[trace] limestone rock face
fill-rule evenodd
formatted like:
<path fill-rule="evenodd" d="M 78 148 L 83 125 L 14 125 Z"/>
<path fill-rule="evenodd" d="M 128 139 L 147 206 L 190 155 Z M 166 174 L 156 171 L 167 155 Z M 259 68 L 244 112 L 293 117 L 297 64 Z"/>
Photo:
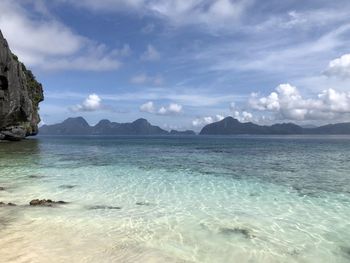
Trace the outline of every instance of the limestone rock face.
<path fill-rule="evenodd" d="M 42 85 L 36 81 L 34 76 L 31 71 L 26 69 L 26 68 L 11 51 L 0 30 L 0 139 L 13 140 L 20 140 L 27 136 L 36 135 L 38 131 L 38 123 L 41 121 L 38 113 L 39 103 L 44 99 Z"/>

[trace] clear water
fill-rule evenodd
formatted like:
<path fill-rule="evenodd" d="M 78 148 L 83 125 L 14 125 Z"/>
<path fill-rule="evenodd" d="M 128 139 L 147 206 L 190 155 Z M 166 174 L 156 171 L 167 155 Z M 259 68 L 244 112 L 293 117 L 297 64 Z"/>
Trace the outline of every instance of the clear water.
<path fill-rule="evenodd" d="M 269 262 L 315 262 L 319 263 L 350 262 L 350 137 L 198 137 L 84 137 L 40 137 L 17 143 L 0 143 L 0 186 L 5 187 L 5 191 L 0 191 L 0 201 L 17 203 L 17 207 L 0 207 L 0 262 L 204 262 Z M 71 203 L 55 208 L 28 206 L 29 201 L 36 198 L 67 201 Z M 95 206 L 107 207 L 103 209 L 91 209 Z M 108 209 L 108 205 L 122 209 Z"/>

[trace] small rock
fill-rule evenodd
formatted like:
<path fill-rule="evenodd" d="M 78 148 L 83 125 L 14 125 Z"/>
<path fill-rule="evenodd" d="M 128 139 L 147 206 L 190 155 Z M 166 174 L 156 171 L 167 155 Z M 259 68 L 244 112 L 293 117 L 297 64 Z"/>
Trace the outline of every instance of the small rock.
<path fill-rule="evenodd" d="M 117 210 L 121 209 L 121 207 L 115 206 L 109 206 L 99 205 L 95 205 L 97 206 L 92 206 L 88 208 L 91 210 L 104 209 L 108 209 Z"/>
<path fill-rule="evenodd" d="M 4 187 L 0 187 L 0 191 L 4 191 L 6 189 Z"/>
<path fill-rule="evenodd" d="M 39 179 L 45 177 L 41 175 L 31 175 L 27 177 L 34 179 Z"/>
<path fill-rule="evenodd" d="M 344 255 L 350 258 L 350 247 L 345 246 L 341 246 L 340 249 Z"/>
<path fill-rule="evenodd" d="M 240 228 L 236 227 L 237 228 L 220 228 L 219 232 L 222 234 L 227 235 L 236 234 L 241 235 L 245 238 L 247 239 L 251 239 L 254 238 L 254 235 L 251 234 L 249 230 L 244 228 Z"/>
<path fill-rule="evenodd" d="M 136 202 L 136 205 L 143 206 L 150 206 L 151 204 L 152 203 L 144 202 Z"/>
<path fill-rule="evenodd" d="M 63 201 L 53 201 L 50 199 L 41 199 L 43 200 L 37 199 L 35 199 L 29 202 L 31 203 L 28 203 L 32 206 L 44 206 L 51 207 L 57 204 L 67 204 L 67 202 Z"/>
<path fill-rule="evenodd" d="M 12 203 L 11 202 L 6 204 L 7 203 L 1 202 L 0 203 L 0 207 L 3 206 L 16 206 L 16 204 Z"/>
<path fill-rule="evenodd" d="M 76 187 L 76 185 L 62 185 L 60 186 L 59 187 L 59 188 L 66 189 L 71 189 Z"/>

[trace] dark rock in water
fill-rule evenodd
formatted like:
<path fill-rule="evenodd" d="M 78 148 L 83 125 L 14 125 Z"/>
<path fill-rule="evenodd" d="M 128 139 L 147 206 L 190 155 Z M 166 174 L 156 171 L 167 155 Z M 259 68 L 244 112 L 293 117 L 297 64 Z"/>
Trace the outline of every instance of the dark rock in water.
<path fill-rule="evenodd" d="M 112 210 L 117 210 L 121 209 L 121 207 L 115 206 L 111 206 L 99 205 L 95 205 L 97 206 L 92 206 L 88 208 L 91 210 L 105 210 L 109 209 Z"/>
<path fill-rule="evenodd" d="M 40 121 L 39 112 L 39 104 L 43 99 L 43 92 L 42 85 L 37 82 L 32 72 L 25 67 L 11 51 L 7 42 L 0 31 L 0 140 L 8 140 L 17 141 L 29 136 L 38 134 L 38 124 Z"/>
<path fill-rule="evenodd" d="M 149 206 L 152 204 L 148 202 L 136 202 L 136 205 L 141 206 Z"/>
<path fill-rule="evenodd" d="M 6 189 L 4 187 L 0 187 L 0 191 L 4 191 Z"/>
<path fill-rule="evenodd" d="M 62 201 L 58 201 L 54 203 L 58 204 L 68 204 L 68 202 Z"/>
<path fill-rule="evenodd" d="M 38 175 L 31 175 L 27 177 L 30 177 L 28 178 L 37 179 L 43 178 L 46 176 Z"/>
<path fill-rule="evenodd" d="M 8 130 L 4 130 L 0 133 L 5 136 L 4 139 L 11 141 L 19 141 L 26 137 L 26 131 L 23 127 L 19 127 L 20 126 L 16 127 L 11 127 L 6 129 Z"/>
<path fill-rule="evenodd" d="M 300 255 L 300 250 L 299 250 L 295 248 L 290 248 L 292 249 L 289 249 L 287 253 L 292 256 L 296 256 Z"/>
<path fill-rule="evenodd" d="M 239 228 L 237 227 L 235 228 L 220 228 L 219 232 L 222 234 L 227 235 L 240 235 L 247 239 L 251 239 L 255 237 L 255 236 L 251 234 L 251 232 L 247 229 L 243 228 Z"/>
<path fill-rule="evenodd" d="M 53 201 L 50 199 L 41 199 L 43 200 L 37 199 L 35 199 L 29 202 L 30 206 L 43 206 L 50 207 L 54 206 L 58 204 L 67 204 L 67 202 L 63 201 Z"/>
<path fill-rule="evenodd" d="M 16 204 L 12 203 L 11 202 L 6 204 L 7 203 L 1 202 L 0 203 L 0 207 L 5 206 L 16 206 Z"/>
<path fill-rule="evenodd" d="M 340 247 L 341 252 L 347 257 L 350 258 L 350 247 L 345 246 L 341 246 L 343 247 Z"/>
<path fill-rule="evenodd" d="M 66 189 L 72 189 L 76 187 L 76 185 L 62 185 L 60 186 L 59 187 L 59 188 Z"/>

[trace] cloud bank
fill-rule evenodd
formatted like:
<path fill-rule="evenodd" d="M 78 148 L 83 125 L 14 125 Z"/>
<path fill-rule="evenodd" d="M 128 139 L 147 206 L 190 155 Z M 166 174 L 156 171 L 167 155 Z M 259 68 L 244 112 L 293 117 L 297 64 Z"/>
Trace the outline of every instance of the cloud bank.
<path fill-rule="evenodd" d="M 249 104 L 253 110 L 268 112 L 273 114 L 276 120 L 290 120 L 294 121 L 315 120 L 323 120 L 340 119 L 345 115 L 350 113 L 350 92 L 339 92 L 331 88 L 323 91 L 316 96 L 316 98 L 306 98 L 302 97 L 299 91 L 296 87 L 289 84 L 280 84 L 275 90 L 267 96 L 260 96 L 256 93 L 252 93 Z"/>
<path fill-rule="evenodd" d="M 215 122 L 220 121 L 225 118 L 224 117 L 224 116 L 218 114 L 214 116 L 209 116 L 199 117 L 193 120 L 192 122 L 192 126 L 197 127 L 205 126 L 206 125 Z"/>
<path fill-rule="evenodd" d="M 139 109 L 140 109 L 141 112 L 154 113 L 160 115 L 174 115 L 179 114 L 183 112 L 183 106 L 179 104 L 175 103 L 170 103 L 169 105 L 165 106 L 161 106 L 161 107 L 157 109 L 154 103 L 155 102 L 150 101 L 141 105 Z"/>

